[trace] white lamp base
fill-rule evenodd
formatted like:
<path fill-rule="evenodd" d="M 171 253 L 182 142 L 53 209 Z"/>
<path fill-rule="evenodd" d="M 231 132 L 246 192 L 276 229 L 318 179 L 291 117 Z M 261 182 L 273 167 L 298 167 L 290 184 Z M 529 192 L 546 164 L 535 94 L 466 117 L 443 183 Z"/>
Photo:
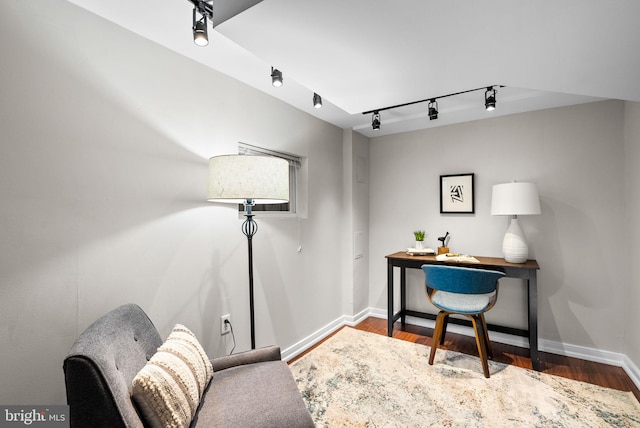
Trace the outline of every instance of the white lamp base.
<path fill-rule="evenodd" d="M 527 261 L 528 257 L 528 248 L 524 234 L 518 223 L 518 219 L 514 217 L 511 222 L 505 234 L 503 242 L 503 250 L 504 258 L 507 262 L 514 263 L 523 263 Z"/>

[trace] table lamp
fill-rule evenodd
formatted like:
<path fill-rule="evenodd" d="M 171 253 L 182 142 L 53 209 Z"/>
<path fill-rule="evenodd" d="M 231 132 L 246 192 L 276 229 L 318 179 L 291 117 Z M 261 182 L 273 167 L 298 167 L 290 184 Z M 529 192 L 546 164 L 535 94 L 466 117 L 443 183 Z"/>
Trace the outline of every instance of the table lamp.
<path fill-rule="evenodd" d="M 508 215 L 512 216 L 510 224 L 505 234 L 503 242 L 503 248 L 504 258 L 507 262 L 514 263 L 523 263 L 527 261 L 528 257 L 528 248 L 525 236 L 518 222 L 517 215 L 536 215 L 541 213 L 538 192 L 535 183 L 519 182 L 512 183 L 499 184 L 493 186 L 492 195 L 491 215 Z"/>
<path fill-rule="evenodd" d="M 252 239 L 257 231 L 257 224 L 253 218 L 252 208 L 256 204 L 286 203 L 289 199 L 289 164 L 287 160 L 280 158 L 268 156 L 238 155 L 223 155 L 210 158 L 209 163 L 208 201 L 238 204 L 244 204 L 246 219 L 241 228 L 247 238 L 248 246 L 249 288 L 251 335 L 251 348 L 255 350 L 255 329 L 253 279 L 253 262 Z"/>

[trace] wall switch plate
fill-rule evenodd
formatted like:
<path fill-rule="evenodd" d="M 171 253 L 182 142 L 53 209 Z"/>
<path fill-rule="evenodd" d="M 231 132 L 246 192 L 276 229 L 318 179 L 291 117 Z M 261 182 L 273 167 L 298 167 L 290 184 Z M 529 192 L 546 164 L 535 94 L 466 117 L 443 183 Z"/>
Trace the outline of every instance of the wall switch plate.
<path fill-rule="evenodd" d="M 231 326 L 230 322 L 231 322 L 230 314 L 226 314 L 226 315 L 221 316 L 221 319 L 220 334 L 223 335 L 227 334 L 231 332 Z"/>

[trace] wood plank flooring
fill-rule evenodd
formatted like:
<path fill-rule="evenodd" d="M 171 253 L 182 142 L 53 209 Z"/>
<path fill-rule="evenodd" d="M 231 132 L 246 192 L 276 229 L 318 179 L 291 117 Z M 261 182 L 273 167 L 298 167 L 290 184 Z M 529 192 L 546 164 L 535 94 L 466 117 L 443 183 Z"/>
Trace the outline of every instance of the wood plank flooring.
<path fill-rule="evenodd" d="M 622 368 L 548 353 L 540 352 L 542 371 L 546 373 L 624 391 L 631 391 L 640 402 L 640 391 Z M 532 368 L 531 361 L 528 355 L 528 349 L 496 342 L 492 342 L 494 356 L 493 360 L 499 362 L 530 369 Z M 431 346 L 432 329 L 423 327 L 406 324 L 404 329 L 398 321 L 394 326 L 393 338 Z M 477 356 L 475 338 L 448 332 L 444 344 L 441 348 Z M 356 329 L 383 335 L 387 335 L 387 320 L 382 318 L 369 317 L 357 325 Z"/>

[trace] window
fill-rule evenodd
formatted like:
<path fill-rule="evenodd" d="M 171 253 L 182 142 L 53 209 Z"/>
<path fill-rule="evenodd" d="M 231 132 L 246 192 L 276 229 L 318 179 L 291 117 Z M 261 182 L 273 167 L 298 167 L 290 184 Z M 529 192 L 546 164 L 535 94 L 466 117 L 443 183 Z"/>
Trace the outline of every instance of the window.
<path fill-rule="evenodd" d="M 289 161 L 289 202 L 281 204 L 256 204 L 252 210 L 255 214 L 261 215 L 262 213 L 297 214 L 298 178 L 298 172 L 301 167 L 301 157 L 294 155 L 275 151 L 243 143 L 238 143 L 238 153 L 245 155 L 273 156 Z M 239 213 L 244 214 L 244 205 L 239 205 Z"/>

